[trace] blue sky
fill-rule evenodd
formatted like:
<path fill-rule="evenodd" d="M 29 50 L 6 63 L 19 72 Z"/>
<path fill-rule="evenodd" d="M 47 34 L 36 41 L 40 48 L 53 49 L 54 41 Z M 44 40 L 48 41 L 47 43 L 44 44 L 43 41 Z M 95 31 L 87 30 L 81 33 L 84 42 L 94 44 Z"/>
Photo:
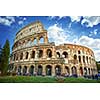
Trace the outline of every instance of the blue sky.
<path fill-rule="evenodd" d="M 0 19 L 0 45 L 3 46 L 7 38 L 10 42 L 10 48 L 12 47 L 16 33 L 17 32 L 23 27 L 28 24 L 30 23 L 38 20 L 42 22 L 44 26 L 44 27 L 48 32 L 49 41 L 51 42 L 55 42 L 56 46 L 57 45 L 65 43 L 71 43 L 78 44 L 86 46 L 90 48 L 94 51 L 96 60 L 100 61 L 100 17 L 98 16 L 1 16 Z"/>

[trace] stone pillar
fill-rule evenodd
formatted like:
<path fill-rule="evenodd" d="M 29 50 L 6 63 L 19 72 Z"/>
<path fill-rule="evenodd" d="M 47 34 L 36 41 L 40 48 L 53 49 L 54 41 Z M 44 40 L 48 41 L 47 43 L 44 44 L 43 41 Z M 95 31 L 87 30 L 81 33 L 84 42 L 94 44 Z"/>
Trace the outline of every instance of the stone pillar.
<path fill-rule="evenodd" d="M 53 45 L 52 54 L 52 58 L 55 58 L 55 49 Z"/>
<path fill-rule="evenodd" d="M 37 44 L 40 44 L 39 37 L 37 37 L 36 40 L 37 40 Z"/>
<path fill-rule="evenodd" d="M 43 58 L 46 58 L 46 49 L 44 47 L 43 52 Z"/>
<path fill-rule="evenodd" d="M 52 65 L 52 76 L 55 76 L 55 65 Z"/>
<path fill-rule="evenodd" d="M 43 65 L 42 75 L 46 75 L 46 67 L 47 66 Z"/>
<path fill-rule="evenodd" d="M 69 71 L 71 77 L 72 74 L 71 67 L 69 67 Z"/>
<path fill-rule="evenodd" d="M 23 70 L 24 66 L 21 66 L 21 75 L 23 75 Z"/>
<path fill-rule="evenodd" d="M 31 67 L 27 66 L 27 74 L 29 74 L 29 68 Z"/>
<path fill-rule="evenodd" d="M 48 42 L 47 32 L 44 37 L 44 43 L 47 44 Z"/>
<path fill-rule="evenodd" d="M 62 69 L 61 75 L 62 73 L 62 75 L 65 74 L 65 67 L 63 63 L 61 70 Z"/>

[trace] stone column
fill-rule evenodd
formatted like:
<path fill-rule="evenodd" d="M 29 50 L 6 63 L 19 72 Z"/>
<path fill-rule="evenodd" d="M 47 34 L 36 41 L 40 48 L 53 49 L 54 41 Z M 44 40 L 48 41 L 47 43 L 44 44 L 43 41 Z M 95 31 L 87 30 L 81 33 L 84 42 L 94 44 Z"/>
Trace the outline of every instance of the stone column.
<path fill-rule="evenodd" d="M 55 58 L 55 49 L 53 45 L 52 54 L 52 58 Z"/>
<path fill-rule="evenodd" d="M 62 67 L 62 71 L 61 74 L 65 74 L 65 67 L 63 63 Z"/>
<path fill-rule="evenodd" d="M 23 75 L 23 70 L 24 66 L 21 66 L 21 75 Z"/>
<path fill-rule="evenodd" d="M 52 65 L 52 76 L 55 76 L 55 65 Z"/>
<path fill-rule="evenodd" d="M 46 67 L 47 66 L 43 65 L 42 75 L 46 75 Z"/>
<path fill-rule="evenodd" d="M 46 58 L 46 49 L 44 47 L 43 52 L 43 58 Z"/>
<path fill-rule="evenodd" d="M 44 37 L 44 43 L 47 44 L 48 42 L 47 32 Z"/>
<path fill-rule="evenodd" d="M 69 67 L 69 71 L 71 77 L 72 74 L 71 67 Z"/>
<path fill-rule="evenodd" d="M 29 74 L 29 70 L 30 66 L 27 66 L 27 74 Z"/>

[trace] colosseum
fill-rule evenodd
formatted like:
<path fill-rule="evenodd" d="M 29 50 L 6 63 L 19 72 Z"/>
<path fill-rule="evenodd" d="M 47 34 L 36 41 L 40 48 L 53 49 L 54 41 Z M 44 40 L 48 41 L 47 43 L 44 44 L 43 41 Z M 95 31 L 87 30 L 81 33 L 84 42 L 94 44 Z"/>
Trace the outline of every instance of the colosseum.
<path fill-rule="evenodd" d="M 17 74 L 18 75 L 31 75 L 56 76 L 63 76 L 61 75 L 68 76 L 72 76 L 76 75 L 80 77 L 86 75 L 94 75 L 97 73 L 97 69 L 94 55 L 93 51 L 87 47 L 79 45 L 73 44 L 62 44 L 58 46 L 53 42 L 50 43 L 48 39 L 47 29 L 46 31 L 44 28 L 44 27 L 40 21 L 38 21 L 31 23 L 24 27 L 19 31 L 17 32 L 12 49 L 12 53 L 10 57 L 10 72 L 14 72 L 14 70 Z"/>

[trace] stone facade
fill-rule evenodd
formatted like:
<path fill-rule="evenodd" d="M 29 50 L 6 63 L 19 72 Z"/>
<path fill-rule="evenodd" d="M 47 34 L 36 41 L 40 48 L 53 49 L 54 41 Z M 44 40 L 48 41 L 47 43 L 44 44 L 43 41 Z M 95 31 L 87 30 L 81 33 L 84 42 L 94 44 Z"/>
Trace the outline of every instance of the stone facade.
<path fill-rule="evenodd" d="M 21 29 L 16 35 L 13 47 L 12 48 L 12 53 L 10 59 L 10 70 L 11 72 L 15 71 L 18 75 L 44 75 L 51 76 L 60 75 L 64 75 L 68 76 L 75 75 L 81 76 L 88 75 L 95 75 L 97 72 L 96 64 L 94 54 L 92 50 L 84 46 L 72 44 L 65 44 L 57 46 L 56 47 L 55 43 L 49 43 L 48 38 L 47 32 L 44 28 L 41 22 L 37 21 L 37 22 L 32 23 Z"/>

